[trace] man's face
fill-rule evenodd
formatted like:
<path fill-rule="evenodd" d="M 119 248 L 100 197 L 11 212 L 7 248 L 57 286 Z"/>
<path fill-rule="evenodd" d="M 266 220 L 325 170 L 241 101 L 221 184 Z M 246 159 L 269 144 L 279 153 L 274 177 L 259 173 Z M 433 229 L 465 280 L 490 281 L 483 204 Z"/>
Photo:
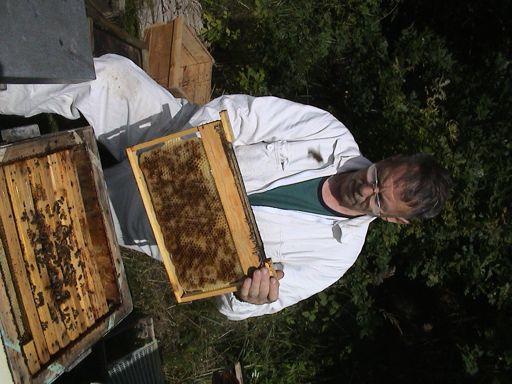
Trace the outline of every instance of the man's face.
<path fill-rule="evenodd" d="M 399 180 L 408 170 L 405 166 L 398 166 L 387 160 L 383 160 L 367 168 L 354 172 L 337 174 L 329 184 L 331 192 L 340 205 L 359 214 L 366 214 L 374 216 L 387 217 L 407 217 L 410 209 L 400 198 L 403 186 Z M 380 202 L 380 209 L 377 203 Z"/>

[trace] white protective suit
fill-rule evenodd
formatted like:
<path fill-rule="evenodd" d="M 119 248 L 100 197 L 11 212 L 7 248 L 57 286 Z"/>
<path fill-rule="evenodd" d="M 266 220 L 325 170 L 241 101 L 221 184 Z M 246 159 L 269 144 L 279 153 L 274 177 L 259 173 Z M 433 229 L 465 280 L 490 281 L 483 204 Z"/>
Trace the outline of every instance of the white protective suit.
<path fill-rule="evenodd" d="M 0 91 L 0 113 L 30 116 L 43 112 L 57 113 L 71 119 L 79 118 L 79 110 L 93 127 L 99 142 L 105 145 L 121 163 L 104 171 L 112 206 L 119 244 L 142 250 L 156 259 L 160 257 L 130 169 L 124 154 L 124 147 L 153 138 L 219 119 L 219 111 L 227 109 L 234 133 L 234 146 L 247 193 L 262 192 L 271 188 L 368 166 L 370 162 L 361 155 L 357 145 L 347 128 L 330 114 L 320 109 L 273 97 L 254 97 L 243 95 L 222 96 L 201 107 L 173 97 L 130 61 L 114 54 L 95 59 L 96 81 L 69 85 L 8 85 L 7 91 Z M 284 273 L 280 286 L 279 300 L 270 304 L 256 305 L 238 301 L 231 293 L 219 299 L 219 310 L 233 321 L 276 312 L 325 289 L 339 279 L 354 263 L 363 246 L 368 226 L 373 218 L 368 216 L 349 219 L 267 207 L 252 207 L 264 245 L 265 252 Z"/>

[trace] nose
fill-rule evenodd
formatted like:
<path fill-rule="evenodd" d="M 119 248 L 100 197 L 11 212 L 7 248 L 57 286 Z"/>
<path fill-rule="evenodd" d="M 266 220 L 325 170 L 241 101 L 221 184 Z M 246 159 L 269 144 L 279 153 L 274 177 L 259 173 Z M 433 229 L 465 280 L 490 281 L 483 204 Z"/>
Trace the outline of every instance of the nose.
<path fill-rule="evenodd" d="M 366 198 L 374 194 L 374 192 L 375 192 L 372 184 L 366 183 L 362 185 L 360 189 L 360 193 L 363 198 Z"/>

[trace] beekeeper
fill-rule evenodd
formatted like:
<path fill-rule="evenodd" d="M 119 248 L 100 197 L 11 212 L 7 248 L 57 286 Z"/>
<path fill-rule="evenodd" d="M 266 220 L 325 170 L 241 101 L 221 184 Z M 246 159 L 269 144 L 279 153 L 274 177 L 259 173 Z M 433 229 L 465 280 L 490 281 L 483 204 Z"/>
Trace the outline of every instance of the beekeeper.
<path fill-rule="evenodd" d="M 7 90 L 0 92 L 0 113 L 31 116 L 44 112 L 56 113 L 71 119 L 78 119 L 81 113 L 94 129 L 97 138 L 120 162 L 104 171 L 119 244 L 145 252 L 158 260 L 160 256 L 124 150 L 128 146 L 218 119 L 220 110 L 227 110 L 234 134 L 233 145 L 267 257 L 271 258 L 279 270 L 276 277 L 270 277 L 266 268 L 261 268 L 245 279 L 238 293 L 220 296 L 219 310 L 233 321 L 273 313 L 323 290 L 338 280 L 353 264 L 361 251 L 370 222 L 377 218 L 390 222 L 407 224 L 411 218 L 430 218 L 439 213 L 447 197 L 450 183 L 448 174 L 429 155 L 397 156 L 373 164 L 362 156 L 353 137 L 346 127 L 329 113 L 317 108 L 273 97 L 253 97 L 245 95 L 222 96 L 201 107 L 174 97 L 128 59 L 115 55 L 106 55 L 95 60 L 96 80 L 79 84 L 63 85 L 8 85 Z"/>

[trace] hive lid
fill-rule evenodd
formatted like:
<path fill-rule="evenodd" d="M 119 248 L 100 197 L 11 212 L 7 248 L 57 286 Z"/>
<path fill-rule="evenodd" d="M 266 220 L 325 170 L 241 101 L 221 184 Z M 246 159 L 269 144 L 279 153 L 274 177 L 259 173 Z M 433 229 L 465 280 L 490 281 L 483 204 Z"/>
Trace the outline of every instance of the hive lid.
<path fill-rule="evenodd" d="M 48 0 L 44 1 L 28 0 L 24 1 L 14 0 L 4 0 L 0 6 L 0 33 L 2 40 L 0 47 L 0 83 L 75 83 L 95 79 L 95 74 L 89 36 L 89 28 L 85 13 L 84 1 L 80 0 Z"/>

